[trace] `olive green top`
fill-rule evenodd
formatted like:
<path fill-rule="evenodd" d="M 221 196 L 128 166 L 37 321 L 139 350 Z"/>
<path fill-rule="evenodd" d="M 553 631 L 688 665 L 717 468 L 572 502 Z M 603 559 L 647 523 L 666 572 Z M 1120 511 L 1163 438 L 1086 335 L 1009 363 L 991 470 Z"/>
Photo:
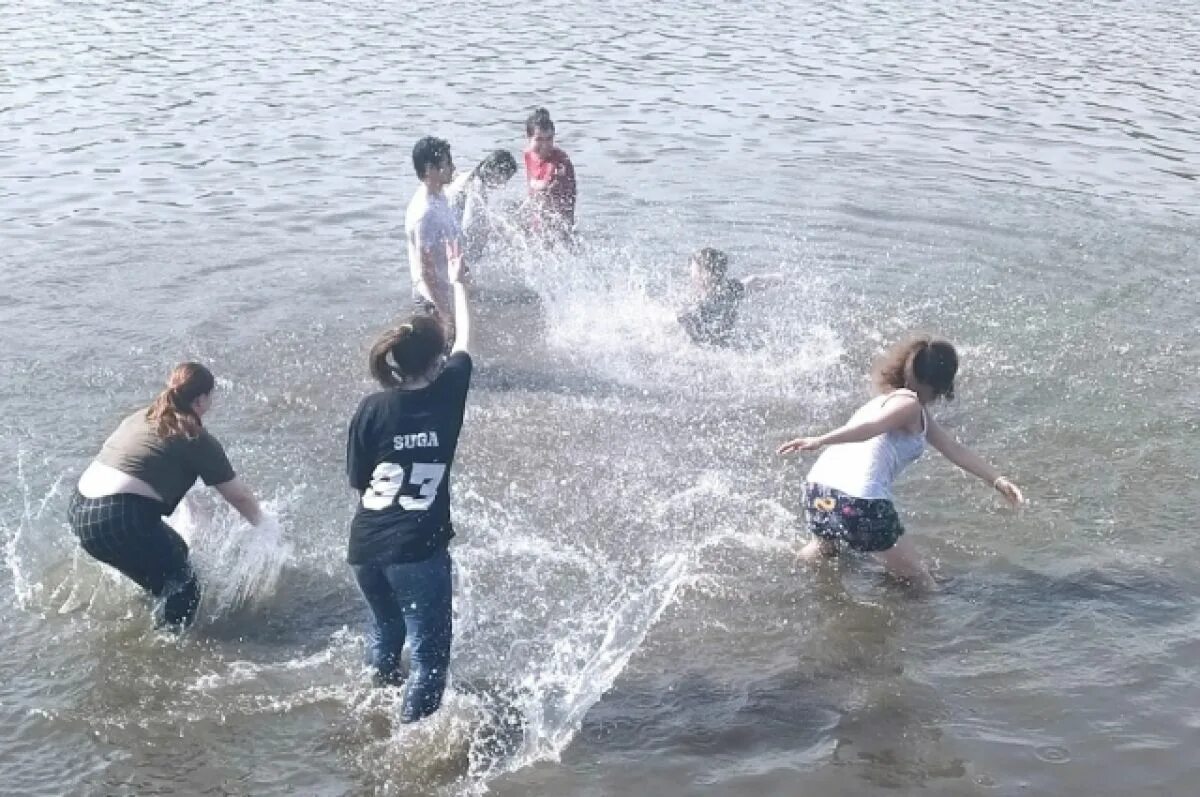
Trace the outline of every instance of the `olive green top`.
<path fill-rule="evenodd" d="M 178 436 L 162 439 L 147 416 L 148 410 L 142 409 L 126 417 L 104 443 L 96 461 L 146 482 L 162 497 L 165 515 L 171 514 L 198 477 L 208 486 L 218 485 L 232 480 L 236 474 L 222 446 L 214 436 L 202 429 L 195 439 Z"/>

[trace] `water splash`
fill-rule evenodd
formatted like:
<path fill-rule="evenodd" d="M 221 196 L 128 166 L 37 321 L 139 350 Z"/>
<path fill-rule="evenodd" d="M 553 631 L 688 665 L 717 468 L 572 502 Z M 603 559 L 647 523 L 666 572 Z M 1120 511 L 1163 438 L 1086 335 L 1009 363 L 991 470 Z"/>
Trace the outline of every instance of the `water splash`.
<path fill-rule="evenodd" d="M 836 331 L 838 302 L 832 301 L 834 288 L 825 277 L 805 267 L 801 250 L 781 250 L 769 270 L 781 272 L 779 284 L 754 292 L 743 302 L 737 327 L 737 345 L 728 348 L 697 345 L 689 340 L 677 321 L 678 311 L 689 301 L 686 262 L 649 260 L 646 253 L 662 251 L 662 247 L 634 240 L 625 245 L 591 241 L 571 251 L 519 246 L 503 264 L 539 296 L 546 318 L 545 341 L 556 357 L 577 368 L 642 388 L 745 401 L 745 385 L 753 384 L 758 397 L 813 400 L 816 388 L 833 378 L 845 379 L 838 367 L 845 350 Z M 747 265 L 738 276 L 761 272 L 762 266 Z"/>
<path fill-rule="evenodd" d="M 23 609 L 28 609 L 38 601 L 44 590 L 43 582 L 32 578 L 30 574 L 39 572 L 39 568 L 31 561 L 36 553 L 26 538 L 27 532 L 45 523 L 43 518 L 49 505 L 59 494 L 64 475 L 58 475 L 40 497 L 36 498 L 26 473 L 26 452 L 22 449 L 17 450 L 17 478 L 21 499 L 20 516 L 13 525 L 4 524 L 4 560 L 11 577 L 14 594 L 18 605 Z"/>
<path fill-rule="evenodd" d="M 278 514 L 282 502 L 278 500 L 263 501 L 263 521 L 256 527 L 251 527 L 224 502 L 215 504 L 206 496 L 189 494 L 168 521 L 190 544 L 192 562 L 205 588 L 200 615 L 211 621 L 243 608 L 260 604 L 274 594 L 284 568 L 293 558 L 293 546 L 284 537 L 285 526 Z"/>

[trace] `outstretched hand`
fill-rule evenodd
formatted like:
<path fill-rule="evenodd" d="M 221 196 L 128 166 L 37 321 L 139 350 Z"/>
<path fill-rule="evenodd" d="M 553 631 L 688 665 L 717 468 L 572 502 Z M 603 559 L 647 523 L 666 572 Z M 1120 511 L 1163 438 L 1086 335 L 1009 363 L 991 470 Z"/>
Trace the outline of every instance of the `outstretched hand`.
<path fill-rule="evenodd" d="M 819 437 L 800 437 L 787 442 L 780 446 L 777 450 L 777 454 L 781 455 L 785 455 L 801 451 L 807 451 L 816 450 L 822 447 Z"/>
<path fill-rule="evenodd" d="M 1004 496 L 1009 502 L 1015 506 L 1019 506 L 1025 502 L 1024 496 L 1019 488 L 1005 477 L 998 477 L 993 484 L 994 488 Z"/>

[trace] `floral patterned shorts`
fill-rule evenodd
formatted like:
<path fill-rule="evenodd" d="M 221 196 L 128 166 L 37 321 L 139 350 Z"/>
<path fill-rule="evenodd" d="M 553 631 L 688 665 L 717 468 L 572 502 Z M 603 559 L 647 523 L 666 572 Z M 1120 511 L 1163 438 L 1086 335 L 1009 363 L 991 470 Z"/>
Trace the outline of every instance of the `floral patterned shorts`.
<path fill-rule="evenodd" d="M 867 499 L 854 497 L 823 485 L 806 482 L 804 486 L 806 518 L 810 533 L 819 538 L 844 544 L 853 550 L 867 552 L 887 550 L 893 547 L 904 532 L 903 528 L 892 502 L 886 499 Z"/>

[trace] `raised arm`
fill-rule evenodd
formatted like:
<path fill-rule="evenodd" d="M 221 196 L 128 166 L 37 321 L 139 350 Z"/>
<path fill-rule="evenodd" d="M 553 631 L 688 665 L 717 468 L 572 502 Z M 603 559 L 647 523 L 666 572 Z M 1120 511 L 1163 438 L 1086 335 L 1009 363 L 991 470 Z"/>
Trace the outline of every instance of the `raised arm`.
<path fill-rule="evenodd" d="M 864 441 L 893 430 L 899 429 L 919 423 L 921 408 L 918 400 L 910 395 L 899 395 L 885 402 L 874 413 L 819 436 L 797 438 L 780 446 L 776 453 L 787 454 L 799 451 L 816 450 L 829 445 Z"/>
<path fill-rule="evenodd" d="M 430 294 L 431 299 L 439 315 L 446 321 L 452 320 L 452 301 L 451 294 L 442 277 L 438 272 L 432 246 L 422 245 L 420 250 L 422 279 Z"/>
<path fill-rule="evenodd" d="M 428 210 L 417 221 L 413 231 L 414 243 L 419 253 L 421 278 L 439 315 L 447 325 L 451 325 L 453 308 L 451 292 L 445 274 L 438 272 L 438 261 L 442 255 L 450 259 L 461 252 L 457 242 L 451 239 L 441 218 Z"/>
<path fill-rule="evenodd" d="M 993 487 L 1012 503 L 1019 504 L 1024 501 L 1023 495 L 1017 486 L 1002 476 L 999 471 L 957 440 L 930 417 L 928 421 L 927 436 L 928 442 L 959 468 L 975 476 Z"/>
<path fill-rule="evenodd" d="M 450 274 L 455 312 L 454 339 L 451 353 L 464 352 L 469 352 L 471 331 L 471 321 L 469 304 L 466 289 L 462 281 L 465 268 L 461 258 L 456 258 L 451 261 L 450 268 Z"/>
<path fill-rule="evenodd" d="M 214 486 L 227 502 L 231 505 L 253 526 L 258 526 L 262 520 L 262 510 L 254 494 L 239 478 L 236 477 L 228 481 Z"/>

